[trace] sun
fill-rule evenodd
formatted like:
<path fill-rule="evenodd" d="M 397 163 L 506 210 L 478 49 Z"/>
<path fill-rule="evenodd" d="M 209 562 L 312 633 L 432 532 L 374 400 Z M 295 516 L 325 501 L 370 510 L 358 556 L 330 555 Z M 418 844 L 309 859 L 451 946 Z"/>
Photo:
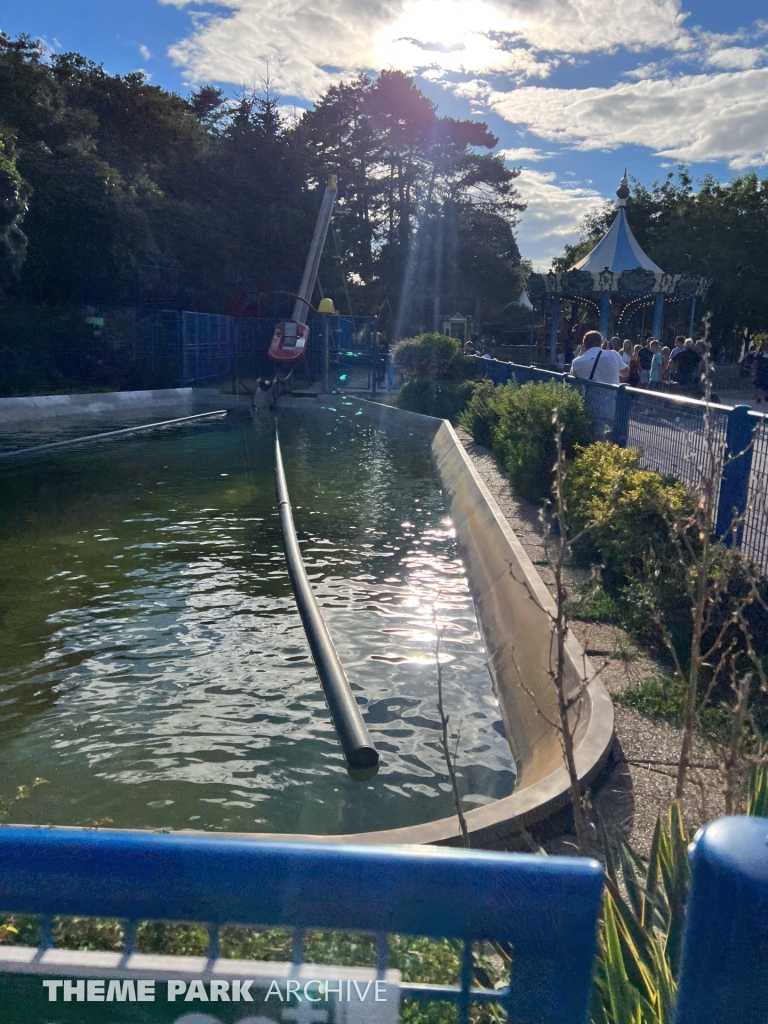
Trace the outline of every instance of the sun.
<path fill-rule="evenodd" d="M 502 70 L 510 64 L 510 52 L 500 48 L 496 33 L 514 33 L 514 23 L 495 7 L 483 0 L 413 0 L 407 4 L 397 21 L 378 33 L 374 41 L 375 51 L 380 65 L 409 70 L 432 68 L 436 70 L 478 73 L 491 70 Z"/>

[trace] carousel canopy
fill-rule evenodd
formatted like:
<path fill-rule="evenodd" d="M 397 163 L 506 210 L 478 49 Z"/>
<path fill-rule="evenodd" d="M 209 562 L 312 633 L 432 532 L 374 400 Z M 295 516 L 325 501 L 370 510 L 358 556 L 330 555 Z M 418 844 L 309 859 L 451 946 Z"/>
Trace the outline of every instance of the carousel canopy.
<path fill-rule="evenodd" d="M 632 233 L 627 220 L 625 206 L 629 192 L 625 170 L 620 187 L 617 191 L 619 199 L 619 207 L 617 215 L 609 229 L 594 249 L 570 269 L 599 273 L 606 269 L 619 273 L 626 270 L 644 269 L 660 274 L 664 273 L 643 251 Z"/>

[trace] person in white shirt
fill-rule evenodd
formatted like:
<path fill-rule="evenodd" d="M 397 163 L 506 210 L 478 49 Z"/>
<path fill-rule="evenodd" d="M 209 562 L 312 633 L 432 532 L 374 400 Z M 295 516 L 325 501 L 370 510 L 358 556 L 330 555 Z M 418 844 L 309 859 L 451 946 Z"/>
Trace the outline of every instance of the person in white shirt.
<path fill-rule="evenodd" d="M 597 382 L 617 385 L 628 377 L 629 369 L 619 353 L 612 349 L 605 350 L 600 347 L 603 343 L 603 338 L 599 331 L 592 330 L 586 334 L 583 341 L 585 353 L 573 360 L 571 371 L 572 375 L 578 378 L 592 380 Z"/>

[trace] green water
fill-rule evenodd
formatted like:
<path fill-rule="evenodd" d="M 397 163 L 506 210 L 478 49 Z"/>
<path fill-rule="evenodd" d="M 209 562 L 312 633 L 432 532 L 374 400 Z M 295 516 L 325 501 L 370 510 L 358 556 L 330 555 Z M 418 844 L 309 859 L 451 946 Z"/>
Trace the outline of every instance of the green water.
<path fill-rule="evenodd" d="M 276 512 L 269 424 L 234 417 L 0 464 L 0 796 L 40 775 L 48 781 L 13 810 L 11 821 L 81 825 L 108 819 L 117 827 L 340 833 L 415 824 L 451 814 L 454 807 L 440 743 L 435 670 L 433 608 L 441 628 L 445 698 L 453 729 L 461 725 L 458 760 L 465 810 L 512 791 L 514 770 L 485 663 L 484 649 L 427 446 L 423 440 L 377 430 L 350 405 L 332 413 L 306 412 L 281 418 L 281 439 L 296 523 L 310 578 L 382 761 L 376 777 L 359 781 L 348 774 L 316 676 L 288 581 Z"/>

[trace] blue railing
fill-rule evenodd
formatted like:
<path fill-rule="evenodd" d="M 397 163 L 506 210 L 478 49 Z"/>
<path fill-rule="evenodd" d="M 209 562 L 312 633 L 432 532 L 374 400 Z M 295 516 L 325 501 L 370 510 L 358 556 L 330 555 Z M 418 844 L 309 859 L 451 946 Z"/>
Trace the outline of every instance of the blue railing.
<path fill-rule="evenodd" d="M 219 957 L 218 929 L 224 925 L 280 926 L 294 929 L 294 965 L 303 959 L 303 933 L 307 929 L 363 932 L 375 935 L 379 977 L 387 972 L 388 935 L 458 939 L 462 946 L 460 985 L 400 984 L 400 998 L 456 1003 L 459 1024 L 467 1024 L 471 1003 L 499 1003 L 514 1021 L 549 1024 L 584 1021 L 588 1004 L 602 884 L 602 867 L 593 860 L 452 850 L 447 848 L 361 847 L 102 831 L 54 830 L 23 827 L 0 829 L 0 906 L 4 911 L 40 915 L 47 928 L 42 946 L 51 945 L 50 921 L 54 914 L 120 919 L 126 922 L 127 956 L 139 920 L 205 922 L 209 932 L 209 961 Z M 512 945 L 514 961 L 508 983 L 501 989 L 472 988 L 473 943 L 484 939 Z M 0 968 L 10 970 L 0 954 Z"/>
<path fill-rule="evenodd" d="M 621 446 L 641 449 L 644 465 L 694 488 L 713 471 L 716 485 L 717 522 L 716 529 L 719 536 L 727 537 L 735 518 L 743 518 L 743 525 L 736 533 L 736 540 L 746 555 L 764 570 L 768 570 L 768 417 L 751 411 L 747 406 L 731 407 L 658 392 L 583 380 L 564 374 L 482 358 L 477 358 L 478 372 L 497 384 L 504 384 L 513 379 L 520 383 L 554 380 L 565 382 L 580 391 L 593 412 L 596 433 Z"/>
<path fill-rule="evenodd" d="M 364 932 L 376 936 L 376 976 L 387 973 L 388 935 L 458 939 L 463 949 L 460 985 L 399 984 L 399 998 L 454 1003 L 460 1024 L 466 1024 L 472 1004 L 499 1004 L 515 1024 L 582 1024 L 587 1018 L 602 888 L 602 867 L 594 860 L 469 851 L 440 848 L 369 847 L 143 833 L 9 827 L 0 830 L 0 907 L 9 912 L 40 915 L 47 928 L 42 950 L 25 957 L 19 947 L 0 947 L 0 971 L 8 975 L 24 962 L 28 974 L 77 976 L 76 959 L 45 959 L 53 914 L 123 919 L 128 924 L 120 966 L 129 974 L 135 924 L 142 920 L 204 922 L 210 934 L 208 960 L 197 968 L 208 979 L 226 973 L 226 961 L 219 960 L 218 931 L 222 925 L 258 925 L 293 929 L 295 969 L 301 962 L 306 929 Z M 730 818 L 710 823 L 698 836 L 691 853 L 692 876 L 675 1024 L 765 1024 L 768 1008 L 768 818 Z M 473 988 L 473 944 L 484 939 L 511 947 L 512 967 L 501 989 Z M 154 957 L 148 973 L 170 978 L 183 972 L 181 961 Z M 81 972 L 103 978 L 107 964 L 103 960 Z"/>

